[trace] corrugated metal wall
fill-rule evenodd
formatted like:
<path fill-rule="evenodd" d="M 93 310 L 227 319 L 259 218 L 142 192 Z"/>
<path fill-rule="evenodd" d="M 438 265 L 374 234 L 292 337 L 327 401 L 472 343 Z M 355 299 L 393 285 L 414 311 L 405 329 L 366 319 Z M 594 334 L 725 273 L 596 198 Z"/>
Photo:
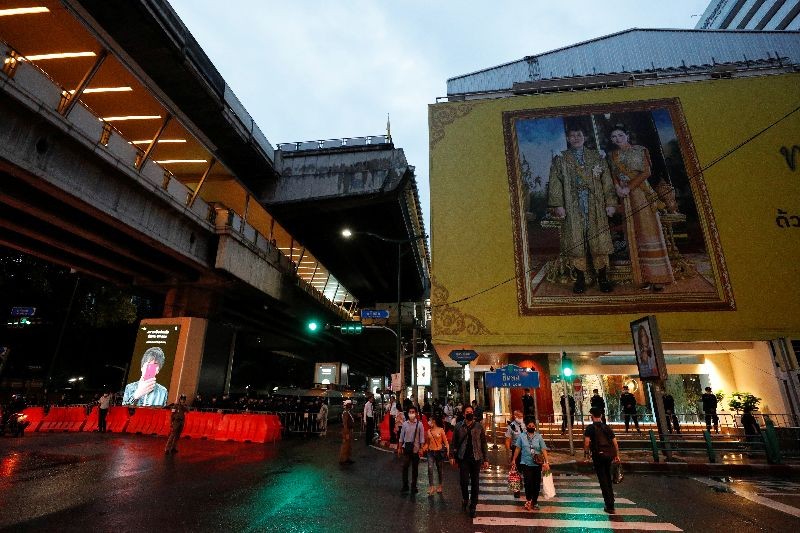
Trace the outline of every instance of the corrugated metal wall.
<path fill-rule="evenodd" d="M 777 53 L 796 62 L 800 62 L 800 32 L 745 32 L 690 30 L 638 30 L 634 29 L 551 52 L 448 80 L 447 85 L 447 95 L 511 89 L 513 83 L 542 79 L 675 67 L 680 67 L 684 61 L 687 66 L 748 60 L 764 59 Z"/>

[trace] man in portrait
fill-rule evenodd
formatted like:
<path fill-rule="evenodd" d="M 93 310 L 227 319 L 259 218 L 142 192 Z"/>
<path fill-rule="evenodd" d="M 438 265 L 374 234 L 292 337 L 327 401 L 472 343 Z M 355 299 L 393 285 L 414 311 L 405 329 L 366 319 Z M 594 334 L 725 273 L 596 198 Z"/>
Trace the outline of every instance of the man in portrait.
<path fill-rule="evenodd" d="M 150 347 L 143 354 L 140 366 L 142 378 L 127 385 L 124 392 L 123 405 L 136 406 L 140 407 L 145 406 L 162 407 L 166 405 L 167 397 L 167 388 L 156 382 L 156 376 L 164 366 L 165 360 L 165 355 L 162 349 L 158 347 Z"/>
<path fill-rule="evenodd" d="M 614 215 L 618 202 L 608 165 L 599 152 L 585 147 L 585 134 L 581 127 L 574 123 L 567 126 L 568 149 L 555 156 L 551 163 L 548 190 L 548 204 L 554 216 L 564 220 L 561 230 L 560 249 L 576 272 L 576 280 L 573 287 L 573 293 L 580 294 L 586 291 L 586 274 L 591 267 L 595 271 L 599 289 L 603 292 L 612 292 L 613 286 L 608 279 L 609 256 L 614 250 L 607 217 Z"/>

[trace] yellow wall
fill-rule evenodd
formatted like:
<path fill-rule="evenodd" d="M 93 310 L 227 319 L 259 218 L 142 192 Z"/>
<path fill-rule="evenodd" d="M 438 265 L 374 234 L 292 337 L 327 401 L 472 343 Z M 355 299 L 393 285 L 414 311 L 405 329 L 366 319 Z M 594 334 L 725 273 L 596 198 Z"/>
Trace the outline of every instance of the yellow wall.
<path fill-rule="evenodd" d="M 504 111 L 669 98 L 679 98 L 701 168 L 796 108 L 800 102 L 800 74 L 789 74 L 746 79 L 716 80 L 658 86 L 584 91 L 430 105 L 430 152 L 433 329 L 434 343 L 449 345 L 495 346 L 512 345 L 569 345 L 630 343 L 629 322 L 647 313 L 558 316 L 521 316 L 517 300 L 512 219 L 502 117 Z M 657 313 L 663 341 L 752 340 L 800 336 L 800 294 L 797 281 L 800 262 L 800 228 L 781 229 L 776 224 L 777 208 L 800 216 L 800 153 L 796 171 L 792 171 L 779 151 L 782 146 L 800 145 L 800 112 L 794 114 L 703 173 L 736 304 L 736 311 L 689 311 Z M 460 303 L 449 303 L 495 286 L 500 285 Z"/>

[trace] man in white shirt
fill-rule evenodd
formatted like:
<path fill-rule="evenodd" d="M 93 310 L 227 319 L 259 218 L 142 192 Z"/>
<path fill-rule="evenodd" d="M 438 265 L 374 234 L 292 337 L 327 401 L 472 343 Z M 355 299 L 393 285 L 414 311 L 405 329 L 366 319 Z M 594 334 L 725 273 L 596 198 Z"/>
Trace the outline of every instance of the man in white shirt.
<path fill-rule="evenodd" d="M 390 400 L 390 405 L 389 412 L 390 416 L 389 420 L 390 438 L 390 443 L 395 444 L 397 441 L 397 433 L 395 425 L 396 418 L 398 413 L 398 405 L 396 400 L 393 395 Z"/>
<path fill-rule="evenodd" d="M 370 396 L 364 407 L 364 411 L 363 411 L 365 423 L 365 441 L 367 446 L 371 445 L 374 438 L 375 427 L 374 416 L 374 396 Z"/>
<path fill-rule="evenodd" d="M 454 413 L 454 409 L 452 401 L 448 401 L 446 405 L 444 406 L 443 411 L 444 415 L 445 429 L 451 429 L 452 425 L 453 417 Z"/>

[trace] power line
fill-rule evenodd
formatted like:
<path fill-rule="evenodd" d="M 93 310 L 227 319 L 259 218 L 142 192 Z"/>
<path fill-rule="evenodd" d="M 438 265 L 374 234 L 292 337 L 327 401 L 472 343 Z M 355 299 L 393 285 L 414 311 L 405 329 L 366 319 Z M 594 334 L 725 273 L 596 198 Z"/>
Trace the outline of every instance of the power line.
<path fill-rule="evenodd" d="M 717 164 L 729 157 L 742 148 L 756 139 L 775 126 L 800 110 L 800 104 L 798 106 L 733 147 L 724 152 L 719 156 L 703 167 L 695 174 L 688 177 L 689 183 Z M 453 300 L 443 303 L 431 305 L 431 308 L 441 307 L 460 303 L 476 297 L 516 280 L 517 276 L 515 275 L 486 288 L 464 297 Z M 639 212 L 650 207 L 658 198 L 654 198 L 648 200 L 643 206 L 625 215 L 623 222 Z M 568 252 L 583 245 L 582 241 L 562 251 L 561 253 Z M 533 271 L 534 267 L 526 270 L 523 274 L 526 275 Z M 588 238 L 589 239 L 596 237 L 601 234 L 596 233 Z M 675 191 L 675 187 L 671 186 L 670 192 Z"/>

